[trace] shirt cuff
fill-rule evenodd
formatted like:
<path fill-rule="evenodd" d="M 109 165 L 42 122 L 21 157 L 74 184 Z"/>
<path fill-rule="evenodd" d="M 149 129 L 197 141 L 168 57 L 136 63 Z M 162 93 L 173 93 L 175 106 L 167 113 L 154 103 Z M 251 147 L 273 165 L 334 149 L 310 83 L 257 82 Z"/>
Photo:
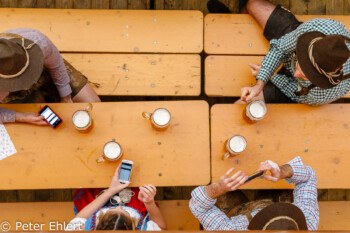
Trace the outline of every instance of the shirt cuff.
<path fill-rule="evenodd" d="M 81 229 L 79 230 L 83 230 L 83 228 L 82 228 L 85 224 L 87 220 L 88 219 L 77 217 L 75 218 L 66 226 L 65 231 L 75 231 Z"/>
<path fill-rule="evenodd" d="M 287 163 L 286 164 L 291 166 L 291 167 L 293 170 L 293 176 L 290 178 L 285 179 L 288 183 L 293 184 L 295 184 L 301 182 L 300 178 L 298 177 L 301 177 L 303 173 L 303 168 L 304 166 L 300 157 L 299 156 L 295 158 Z"/>
<path fill-rule="evenodd" d="M 204 189 L 205 187 L 206 186 L 201 186 L 197 188 L 192 192 L 192 197 L 199 203 L 203 206 L 207 208 L 211 208 L 216 203 L 216 199 L 214 199 L 210 197 L 206 194 Z"/>
<path fill-rule="evenodd" d="M 71 94 L 72 92 L 72 90 L 69 84 L 66 85 L 61 87 L 59 87 L 57 88 L 59 93 L 60 97 L 65 97 Z"/>
<path fill-rule="evenodd" d="M 256 79 L 259 80 L 264 81 L 262 82 L 267 83 L 269 80 L 269 78 L 267 74 L 265 73 L 267 72 L 261 71 L 260 71 L 257 76 Z"/>
<path fill-rule="evenodd" d="M 0 108 L 0 123 L 11 123 L 15 122 L 16 112 L 16 111 L 8 109 Z"/>

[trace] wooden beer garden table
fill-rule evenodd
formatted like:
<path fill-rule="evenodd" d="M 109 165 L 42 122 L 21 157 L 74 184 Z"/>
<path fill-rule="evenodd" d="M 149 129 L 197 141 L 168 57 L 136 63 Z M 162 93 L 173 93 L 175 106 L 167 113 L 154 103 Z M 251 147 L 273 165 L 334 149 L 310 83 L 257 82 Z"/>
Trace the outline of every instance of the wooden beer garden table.
<path fill-rule="evenodd" d="M 134 162 L 131 180 L 133 187 L 151 183 L 157 186 L 177 186 L 204 185 L 210 183 L 209 106 L 205 101 L 166 101 L 164 102 L 128 102 L 106 103 L 93 103 L 92 117 L 94 121 L 94 128 L 87 134 L 82 134 L 75 129 L 71 120 L 72 115 L 75 111 L 86 107 L 87 103 L 59 104 L 48 104 L 63 119 L 63 123 L 56 131 L 49 126 L 44 127 L 21 124 L 5 124 L 6 128 L 18 152 L 11 156 L 0 161 L 0 189 L 44 189 L 57 188 L 108 187 L 115 170 L 123 158 Z M 150 122 L 142 117 L 142 111 L 152 112 L 159 107 L 166 107 L 172 115 L 171 124 L 167 130 L 160 132 L 153 129 Z M 95 159 L 102 155 L 104 144 L 113 139 L 120 143 L 124 151 L 123 157 L 116 162 L 107 162 L 97 163 Z M 15 104 L 1 106 L 6 108 L 24 111 L 38 112 L 41 104 Z"/>
<path fill-rule="evenodd" d="M 350 189 L 350 171 L 349 167 L 350 161 L 350 148 L 349 144 L 350 126 L 350 106 L 346 104 L 334 104 L 314 107 L 298 104 L 267 105 L 267 114 L 263 120 L 251 125 L 245 122 L 242 117 L 243 108 L 247 105 L 229 104 L 216 104 L 211 109 L 211 152 L 212 182 L 217 181 L 229 168 L 234 167 L 237 171 L 241 170 L 249 175 L 256 172 L 261 161 L 271 160 L 279 164 L 283 164 L 298 156 L 302 159 L 304 164 L 309 165 L 315 170 L 318 180 L 317 184 L 319 189 Z M 247 149 L 241 154 L 230 158 L 224 161 L 222 157 L 224 153 L 224 144 L 226 140 L 236 134 L 243 135 L 247 141 Z M 275 183 L 260 179 L 257 179 L 241 187 L 244 189 L 280 189 L 293 187 L 283 180 Z"/>

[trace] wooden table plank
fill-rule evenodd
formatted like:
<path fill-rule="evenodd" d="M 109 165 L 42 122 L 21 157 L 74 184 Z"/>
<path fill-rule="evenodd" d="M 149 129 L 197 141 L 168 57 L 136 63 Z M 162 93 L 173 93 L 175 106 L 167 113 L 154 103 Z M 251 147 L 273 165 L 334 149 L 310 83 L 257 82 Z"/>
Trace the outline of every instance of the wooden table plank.
<path fill-rule="evenodd" d="M 272 105 L 267 106 L 268 111 L 266 117 L 260 122 L 250 125 L 245 122 L 242 117 L 243 109 L 246 105 L 228 104 L 215 104 L 211 110 L 211 149 L 212 181 L 215 182 L 232 166 L 239 170 L 241 169 L 248 174 L 253 173 L 258 169 L 259 163 L 268 159 L 281 164 L 285 163 L 298 156 L 300 156 L 305 164 L 312 166 L 316 172 L 318 181 L 318 188 L 323 189 L 346 189 L 350 188 L 350 183 L 348 180 L 350 173 L 348 166 L 350 164 L 348 139 L 350 124 L 350 106 L 346 104 L 337 104 L 314 107 L 296 104 L 292 105 L 288 104 Z M 247 140 L 247 149 L 241 154 L 224 161 L 221 156 L 224 154 L 224 142 L 231 136 L 236 134 L 243 135 Z M 283 181 L 276 183 L 269 182 L 264 180 L 257 179 L 246 185 L 242 186 L 243 189 L 273 189 L 292 188 L 292 186 Z"/>
<path fill-rule="evenodd" d="M 66 53 L 62 56 L 86 76 L 91 81 L 100 84 L 100 88 L 94 88 L 98 95 L 117 95 L 148 96 L 196 96 L 200 95 L 201 89 L 201 60 L 199 55 L 191 54 L 184 55 L 170 54 L 80 54 Z"/>
<path fill-rule="evenodd" d="M 256 79 L 252 76 L 250 68 L 248 65 L 249 63 L 258 64 L 260 65 L 264 57 L 262 56 L 243 56 L 211 55 L 206 58 L 205 63 L 205 93 L 209 96 L 228 96 L 237 97 L 241 96 L 241 87 L 254 86 L 256 83 Z M 350 91 L 343 97 L 346 98 L 350 98 Z"/>
<path fill-rule="evenodd" d="M 232 96 L 236 97 L 241 96 L 241 88 L 248 86 L 254 86 L 257 80 L 251 75 L 251 71 L 248 65 L 249 63 L 260 64 L 264 56 L 227 56 L 211 55 L 206 58 L 205 63 L 205 93 L 209 96 Z"/>
<path fill-rule="evenodd" d="M 0 29 L 2 31 L 15 28 L 34 28 L 39 30 L 50 38 L 60 51 L 69 52 L 134 52 L 169 53 L 200 53 L 203 49 L 203 14 L 199 11 L 171 11 L 137 10 L 89 10 L 67 9 L 0 9 L 0 21 L 3 22 Z"/>
<path fill-rule="evenodd" d="M 8 221 L 11 225 L 11 231 L 23 231 L 23 225 L 21 226 L 18 224 L 32 223 L 33 224 L 38 223 L 38 227 L 37 230 L 64 230 L 64 224 L 67 225 L 75 216 L 73 202 L 31 202 L 27 203 L 0 203 L 0 222 Z M 167 230 L 200 230 L 199 226 L 199 222 L 193 215 L 188 207 L 190 201 L 186 200 L 168 200 L 164 201 L 157 201 L 158 204 L 167 224 Z M 32 225 L 32 230 L 34 230 L 34 225 Z M 16 222 L 18 227 L 16 228 Z M 19 215 L 19 210 L 21 211 Z"/>
<path fill-rule="evenodd" d="M 94 103 L 92 114 L 94 122 L 94 129 L 88 134 L 82 134 L 76 131 L 71 122 L 71 116 L 76 110 L 85 108 L 87 104 L 49 104 L 63 120 L 64 122 L 56 131 L 49 127 L 37 127 L 29 125 L 13 124 L 7 124 L 6 127 L 13 141 L 18 153 L 0 161 L 0 169 L 4 175 L 0 176 L 0 189 L 37 189 L 95 187 L 108 187 L 115 170 L 121 160 L 114 162 L 96 163 L 96 158 L 102 155 L 102 149 L 105 143 L 115 138 L 121 145 L 124 151 L 123 159 L 135 161 L 131 181 L 133 187 L 149 183 L 159 186 L 184 186 L 208 184 L 210 180 L 209 112 L 208 104 L 204 101 L 174 101 L 158 102 L 129 102 L 107 103 Z M 143 111 L 152 111 L 159 107 L 166 107 L 172 115 L 171 126 L 164 132 L 155 131 L 149 122 L 141 116 Z M 24 111 L 38 111 L 40 104 L 15 104 L 1 106 L 8 108 Z"/>
<path fill-rule="evenodd" d="M 265 55 L 269 48 L 269 43 L 263 36 L 263 31 L 252 17 L 246 14 L 207 14 L 204 19 L 204 49 L 207 54 L 240 54 L 261 55 Z M 330 18 L 342 22 L 349 30 L 350 26 L 350 16 L 338 15 L 297 15 L 298 19 L 303 22 L 315 18 Z"/>

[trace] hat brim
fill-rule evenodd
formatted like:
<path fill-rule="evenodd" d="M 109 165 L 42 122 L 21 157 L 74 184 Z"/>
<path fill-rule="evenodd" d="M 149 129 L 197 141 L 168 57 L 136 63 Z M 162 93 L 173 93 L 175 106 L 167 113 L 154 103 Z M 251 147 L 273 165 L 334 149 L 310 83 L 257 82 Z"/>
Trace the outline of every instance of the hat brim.
<path fill-rule="evenodd" d="M 329 80 L 326 76 L 320 74 L 314 67 L 309 59 L 308 50 L 310 44 L 313 39 L 319 37 L 325 37 L 326 35 L 320 32 L 316 31 L 311 31 L 313 32 L 308 32 L 303 34 L 298 38 L 296 48 L 296 54 L 299 65 L 301 69 L 305 75 L 309 80 L 311 82 L 318 87 L 325 89 L 328 89 L 333 87 L 337 85 L 335 85 L 331 84 Z M 342 76 L 338 78 L 342 81 Z"/>
<path fill-rule="evenodd" d="M 248 228 L 250 230 L 262 230 L 265 225 L 272 219 L 276 217 L 283 216 L 287 216 L 295 220 L 298 225 L 299 230 L 308 230 L 305 217 L 302 211 L 296 206 L 292 204 L 288 203 L 275 203 L 264 208 L 254 216 L 252 220 L 250 222 Z"/>
<path fill-rule="evenodd" d="M 27 50 L 29 55 L 30 62 L 28 67 L 23 74 L 17 77 L 13 78 L 0 78 L 0 91 L 5 91 L 12 92 L 29 89 L 33 84 L 37 82 L 40 77 L 43 70 L 44 64 L 44 59 L 42 51 L 40 47 L 36 43 L 33 47 Z M 9 39 L 21 45 L 22 43 L 22 39 L 18 38 Z M 25 47 L 34 42 L 30 40 L 24 39 Z"/>

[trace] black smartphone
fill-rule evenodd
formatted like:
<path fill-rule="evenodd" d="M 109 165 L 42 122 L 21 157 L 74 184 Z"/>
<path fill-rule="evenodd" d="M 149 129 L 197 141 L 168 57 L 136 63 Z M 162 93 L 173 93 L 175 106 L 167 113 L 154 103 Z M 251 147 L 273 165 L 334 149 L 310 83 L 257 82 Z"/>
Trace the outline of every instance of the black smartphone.
<path fill-rule="evenodd" d="M 45 121 L 47 122 L 55 129 L 62 123 L 62 119 L 48 106 L 46 105 L 40 110 L 39 114 L 43 116 L 44 116 Z"/>
<path fill-rule="evenodd" d="M 123 183 L 128 183 L 130 180 L 131 173 L 133 165 L 133 162 L 129 160 L 122 160 L 122 161 L 119 173 L 119 181 Z"/>
<path fill-rule="evenodd" d="M 264 171 L 260 171 L 262 172 L 258 172 L 248 177 L 248 179 L 243 183 L 246 183 L 252 180 L 261 176 L 266 172 Z"/>

